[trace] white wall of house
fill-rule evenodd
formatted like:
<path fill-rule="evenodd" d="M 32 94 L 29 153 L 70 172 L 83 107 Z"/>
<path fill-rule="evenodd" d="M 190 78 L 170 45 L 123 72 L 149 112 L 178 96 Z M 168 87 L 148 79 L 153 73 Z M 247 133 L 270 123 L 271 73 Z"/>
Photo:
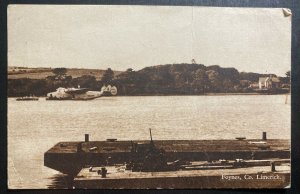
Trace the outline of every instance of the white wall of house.
<path fill-rule="evenodd" d="M 271 88 L 272 86 L 272 82 L 270 78 L 268 77 L 264 79 L 259 79 L 259 89 L 267 88 Z"/>

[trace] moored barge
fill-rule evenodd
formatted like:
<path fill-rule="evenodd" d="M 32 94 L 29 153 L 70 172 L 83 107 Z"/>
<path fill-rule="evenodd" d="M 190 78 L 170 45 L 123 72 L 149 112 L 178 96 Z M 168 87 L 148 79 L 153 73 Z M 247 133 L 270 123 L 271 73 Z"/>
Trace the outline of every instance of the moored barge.
<path fill-rule="evenodd" d="M 86 136 L 85 141 L 77 142 L 60 142 L 48 150 L 44 155 L 44 165 L 48 167 L 66 174 L 75 176 L 83 168 L 87 166 L 98 166 L 129 163 L 133 158 L 144 157 L 143 152 L 148 149 L 149 145 L 154 144 L 157 149 L 162 150 L 166 162 L 183 161 L 202 161 L 229 160 L 243 159 L 244 160 L 260 160 L 273 158 L 286 159 L 290 159 L 290 141 L 283 139 L 266 139 L 265 135 L 262 139 L 245 139 L 219 140 L 161 140 L 149 141 L 145 140 L 133 141 L 118 141 L 115 139 L 109 139 L 106 141 L 90 141 L 87 133 Z"/>

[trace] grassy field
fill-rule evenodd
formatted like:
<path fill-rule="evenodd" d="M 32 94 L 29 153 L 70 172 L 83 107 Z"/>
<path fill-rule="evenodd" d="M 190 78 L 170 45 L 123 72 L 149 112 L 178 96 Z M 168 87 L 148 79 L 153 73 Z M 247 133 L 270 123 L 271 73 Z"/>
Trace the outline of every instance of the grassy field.
<path fill-rule="evenodd" d="M 18 79 L 22 78 L 39 79 L 44 79 L 48 76 L 53 76 L 52 69 L 50 68 L 24 68 L 20 67 L 16 68 L 9 67 L 8 70 L 8 79 Z M 67 75 L 69 75 L 73 77 L 73 78 L 80 77 L 84 75 L 88 75 L 95 76 L 97 80 L 101 79 L 105 71 L 106 70 L 92 69 L 84 69 L 68 68 L 67 71 Z M 115 75 L 117 75 L 121 73 L 120 71 L 114 71 Z"/>

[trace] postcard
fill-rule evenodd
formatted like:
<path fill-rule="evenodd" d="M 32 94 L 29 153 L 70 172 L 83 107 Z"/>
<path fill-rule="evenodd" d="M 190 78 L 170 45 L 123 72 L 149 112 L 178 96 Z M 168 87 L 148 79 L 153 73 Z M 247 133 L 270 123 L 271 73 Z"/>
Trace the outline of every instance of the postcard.
<path fill-rule="evenodd" d="M 290 159 L 291 121 L 290 79 L 291 75 L 291 11 L 286 8 L 249 8 L 182 6 L 100 5 L 30 5 L 10 4 L 8 8 L 8 130 L 8 189 L 167 189 L 290 188 L 291 163 Z"/>

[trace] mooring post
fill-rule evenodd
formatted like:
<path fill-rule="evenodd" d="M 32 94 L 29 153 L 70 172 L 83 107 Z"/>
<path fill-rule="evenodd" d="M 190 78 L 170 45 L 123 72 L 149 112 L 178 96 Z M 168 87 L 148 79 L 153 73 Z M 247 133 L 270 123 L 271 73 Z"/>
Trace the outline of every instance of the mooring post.
<path fill-rule="evenodd" d="M 153 143 L 152 137 L 151 128 L 149 128 L 150 134 L 150 145 L 153 146 L 154 146 L 154 141 Z"/>
<path fill-rule="evenodd" d="M 149 128 L 150 134 L 151 143 L 153 141 L 152 138 L 151 128 Z"/>
<path fill-rule="evenodd" d="M 271 162 L 270 163 L 271 167 L 271 171 L 274 172 L 276 171 L 275 166 L 275 162 L 273 161 Z"/>
<path fill-rule="evenodd" d="M 267 133 L 265 132 L 263 132 L 262 137 L 263 140 L 267 140 Z"/>
<path fill-rule="evenodd" d="M 82 152 L 82 146 L 81 142 L 77 144 L 77 152 Z"/>
<path fill-rule="evenodd" d="M 102 167 L 101 170 L 101 176 L 102 178 L 106 178 L 107 170 L 105 167 Z"/>
<path fill-rule="evenodd" d="M 85 134 L 85 142 L 89 142 L 89 134 Z"/>

